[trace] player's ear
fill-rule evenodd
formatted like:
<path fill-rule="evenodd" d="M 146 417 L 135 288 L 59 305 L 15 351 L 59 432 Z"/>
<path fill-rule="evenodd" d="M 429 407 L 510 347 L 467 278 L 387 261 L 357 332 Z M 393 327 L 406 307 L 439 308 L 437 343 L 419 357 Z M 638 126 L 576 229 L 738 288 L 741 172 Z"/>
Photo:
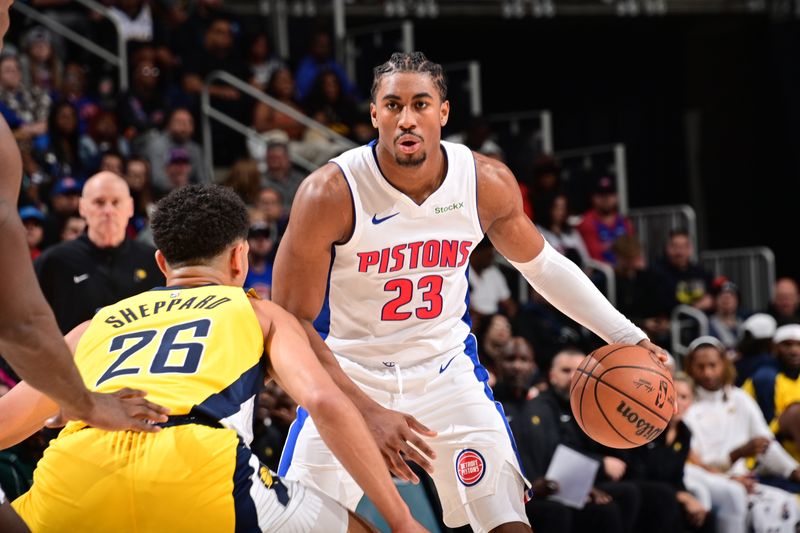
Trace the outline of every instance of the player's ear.
<path fill-rule="evenodd" d="M 378 128 L 377 115 L 377 107 L 374 103 L 370 103 L 370 116 L 372 125 L 374 128 Z"/>
<path fill-rule="evenodd" d="M 231 270 L 232 278 L 237 279 L 240 275 L 243 279 L 247 275 L 249 244 L 246 239 L 236 243 L 230 250 L 229 265 Z"/>
<path fill-rule="evenodd" d="M 155 253 L 155 260 L 157 265 L 159 269 L 166 277 L 167 275 L 168 265 L 166 260 L 164 256 L 158 248 Z"/>
<path fill-rule="evenodd" d="M 441 105 L 440 110 L 440 124 L 442 128 L 447 124 L 449 117 L 450 105 L 449 100 L 445 100 Z"/>

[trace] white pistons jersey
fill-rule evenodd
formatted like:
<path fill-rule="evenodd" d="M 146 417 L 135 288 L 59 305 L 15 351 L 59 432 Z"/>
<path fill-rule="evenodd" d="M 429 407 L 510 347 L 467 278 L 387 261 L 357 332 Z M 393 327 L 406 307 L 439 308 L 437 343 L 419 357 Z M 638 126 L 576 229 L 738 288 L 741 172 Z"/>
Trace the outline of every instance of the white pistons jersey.
<path fill-rule="evenodd" d="M 420 205 L 388 182 L 379 168 L 374 143 L 347 151 L 332 161 L 340 167 L 351 190 L 354 207 L 354 229 L 348 242 L 334 247 L 325 307 L 314 324 L 335 355 L 368 364 L 382 363 L 414 364 L 433 357 L 464 351 L 465 342 L 471 332 L 468 310 L 468 270 L 470 253 L 483 236 L 477 210 L 476 165 L 472 152 L 466 146 L 442 141 L 442 145 L 447 162 L 447 173 L 440 187 Z"/>

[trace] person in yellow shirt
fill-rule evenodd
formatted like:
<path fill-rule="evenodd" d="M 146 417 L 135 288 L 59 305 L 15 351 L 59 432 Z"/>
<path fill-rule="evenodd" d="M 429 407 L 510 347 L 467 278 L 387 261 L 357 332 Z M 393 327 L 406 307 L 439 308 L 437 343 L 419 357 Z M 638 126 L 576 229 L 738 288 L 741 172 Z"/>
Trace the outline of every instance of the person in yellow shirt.
<path fill-rule="evenodd" d="M 800 461 L 800 324 L 787 324 L 777 328 L 772 340 L 777 366 L 762 366 L 743 384 L 743 388 L 756 400 L 765 418 L 770 424 L 770 428 L 793 457 Z"/>
<path fill-rule="evenodd" d="M 267 375 L 277 381 L 310 415 L 328 445 L 363 488 L 394 531 L 422 531 L 398 493 L 364 421 L 318 361 L 301 326 L 287 311 L 242 289 L 247 270 L 249 220 L 245 206 L 232 190 L 216 185 L 192 185 L 176 190 L 159 202 L 151 226 L 157 247 L 156 260 L 168 284 L 101 308 L 92 319 L 76 327 L 66 337 L 87 388 L 100 392 L 117 391 L 122 397 L 132 388 L 148 390 L 150 400 L 171 410 L 159 433 L 102 430 L 80 421 L 69 421 L 36 467 L 32 489 L 11 504 L 33 532 L 267 531 L 318 532 L 371 531 L 371 526 L 327 496 L 299 484 L 281 480 L 260 463 L 250 449 L 254 403 Z M 23 382 L 0 400 L 0 447 L 6 447 L 26 437 L 59 411 L 56 403 Z"/>

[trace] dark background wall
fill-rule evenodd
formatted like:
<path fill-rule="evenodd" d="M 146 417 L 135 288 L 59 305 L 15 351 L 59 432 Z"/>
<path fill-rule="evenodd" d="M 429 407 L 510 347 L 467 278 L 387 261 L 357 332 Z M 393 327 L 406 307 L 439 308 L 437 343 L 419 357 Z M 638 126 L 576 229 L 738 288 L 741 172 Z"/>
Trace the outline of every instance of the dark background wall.
<path fill-rule="evenodd" d="M 671 15 L 657 18 L 573 17 L 513 20 L 477 18 L 414 20 L 416 47 L 438 63 L 472 60 L 481 61 L 484 110 L 488 113 L 538 109 L 552 110 L 556 150 L 603 143 L 626 143 L 631 207 L 684 203 L 693 204 L 701 224 L 701 247 L 711 249 L 766 245 L 775 252 L 778 274 L 800 278 L 800 256 L 794 236 L 800 197 L 798 134 L 800 82 L 798 59 L 798 23 L 769 20 L 766 16 L 717 15 L 691 16 Z M 695 124 L 698 141 L 694 152 L 687 149 L 687 123 Z M 689 176 L 696 175 L 700 187 L 693 192 Z M 697 154 L 693 174 L 689 153 Z M 462 106 L 453 113 L 466 115 L 469 111 Z M 369 21 L 348 21 L 353 28 Z"/>

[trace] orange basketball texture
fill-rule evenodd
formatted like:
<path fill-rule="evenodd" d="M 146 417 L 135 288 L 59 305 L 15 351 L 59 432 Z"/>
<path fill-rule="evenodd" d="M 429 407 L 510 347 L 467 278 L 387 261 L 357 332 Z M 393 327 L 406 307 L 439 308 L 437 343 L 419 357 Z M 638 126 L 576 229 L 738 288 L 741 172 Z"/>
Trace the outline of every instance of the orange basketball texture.
<path fill-rule="evenodd" d="M 570 391 L 571 409 L 576 420 L 585 433 L 595 441 L 613 448 L 633 448 L 650 442 L 664 430 L 673 414 L 675 399 L 674 388 L 670 372 L 657 357 L 645 348 L 635 345 L 617 343 L 604 346 L 587 355 L 573 376 Z"/>

